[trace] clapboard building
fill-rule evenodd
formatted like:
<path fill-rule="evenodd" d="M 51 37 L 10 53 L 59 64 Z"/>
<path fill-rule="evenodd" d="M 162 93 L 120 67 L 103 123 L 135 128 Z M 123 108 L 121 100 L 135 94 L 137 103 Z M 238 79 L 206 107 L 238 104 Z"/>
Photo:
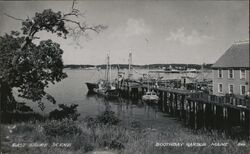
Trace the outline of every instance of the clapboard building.
<path fill-rule="evenodd" d="M 249 75 L 250 71 L 249 58 L 249 41 L 245 42 L 242 42 L 233 44 L 216 62 L 212 67 L 213 69 L 213 94 L 219 96 L 223 96 L 227 94 L 231 94 L 244 96 L 249 95 L 250 90 L 249 87 Z"/>

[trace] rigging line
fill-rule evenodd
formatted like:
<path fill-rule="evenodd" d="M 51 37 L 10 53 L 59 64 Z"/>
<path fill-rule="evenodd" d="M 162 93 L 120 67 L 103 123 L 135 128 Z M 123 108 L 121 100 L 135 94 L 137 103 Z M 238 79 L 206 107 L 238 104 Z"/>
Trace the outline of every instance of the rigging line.
<path fill-rule="evenodd" d="M 136 73 L 142 75 L 144 74 L 137 71 L 132 67 L 132 70 Z"/>
<path fill-rule="evenodd" d="M 91 77 L 93 80 L 94 75 L 95 77 L 96 71 L 94 68 L 95 71 L 93 72 L 92 73 Z"/>

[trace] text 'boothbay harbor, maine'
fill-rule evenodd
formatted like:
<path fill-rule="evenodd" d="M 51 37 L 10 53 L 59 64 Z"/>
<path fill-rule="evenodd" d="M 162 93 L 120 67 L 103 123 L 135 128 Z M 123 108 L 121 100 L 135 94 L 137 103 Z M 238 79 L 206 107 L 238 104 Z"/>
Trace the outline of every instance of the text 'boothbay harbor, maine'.
<path fill-rule="evenodd" d="M 250 78 L 249 29 L 249 1 L 243 1 L 138 1 L 74 1 L 0 1 L 0 7 L 1 20 L 0 27 L 0 90 L 1 116 L 0 153 L 58 153 L 63 154 L 74 153 L 78 154 L 87 153 L 122 153 L 126 154 L 143 153 L 149 154 L 156 153 L 219 153 L 226 154 L 237 153 L 248 154 L 250 150 Z"/>

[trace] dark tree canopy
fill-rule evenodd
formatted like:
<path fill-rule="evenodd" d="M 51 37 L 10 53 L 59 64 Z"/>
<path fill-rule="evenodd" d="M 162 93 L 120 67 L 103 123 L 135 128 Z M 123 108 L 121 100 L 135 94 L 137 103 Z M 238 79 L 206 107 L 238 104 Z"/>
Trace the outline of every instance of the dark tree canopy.
<path fill-rule="evenodd" d="M 60 45 L 50 40 L 41 41 L 38 46 L 31 42 L 25 49 L 19 58 L 14 69 L 11 62 L 16 50 L 20 49 L 20 44 L 24 41 L 25 37 L 18 37 L 17 33 L 13 31 L 12 35 L 6 34 L 0 37 L 0 53 L 1 57 L 0 64 L 0 70 L 2 78 L 2 82 L 6 83 L 10 87 L 17 87 L 21 97 L 22 97 L 36 101 L 40 100 L 44 96 L 51 98 L 44 90 L 48 85 L 48 84 L 60 81 L 67 76 L 63 71 L 63 64 L 62 57 L 63 51 L 60 47 Z M 55 100 L 49 99 L 53 102 Z"/>
<path fill-rule="evenodd" d="M 45 88 L 51 83 L 59 82 L 67 76 L 63 71 L 63 64 L 62 57 L 63 51 L 58 43 L 54 42 L 50 39 L 46 40 L 40 40 L 39 44 L 32 43 L 33 40 L 39 38 L 35 35 L 41 31 L 46 31 L 55 34 L 59 37 L 66 39 L 67 35 L 71 33 L 76 34 L 85 34 L 88 29 L 98 33 L 108 27 L 101 25 L 89 26 L 84 22 L 79 22 L 81 21 L 78 17 L 82 15 L 79 10 L 74 8 L 74 0 L 71 12 L 64 14 L 61 11 L 55 12 L 49 8 L 40 13 L 35 13 L 34 17 L 25 19 L 25 20 L 16 18 L 7 14 L 6 15 L 14 19 L 22 22 L 21 31 L 12 31 L 11 34 L 5 34 L 4 36 L 0 36 L 0 96 L 1 106 L 13 100 L 12 89 L 17 87 L 19 94 L 19 96 L 24 98 L 33 100 L 41 103 L 41 99 L 45 97 L 51 102 L 56 103 L 53 97 L 45 92 Z"/>

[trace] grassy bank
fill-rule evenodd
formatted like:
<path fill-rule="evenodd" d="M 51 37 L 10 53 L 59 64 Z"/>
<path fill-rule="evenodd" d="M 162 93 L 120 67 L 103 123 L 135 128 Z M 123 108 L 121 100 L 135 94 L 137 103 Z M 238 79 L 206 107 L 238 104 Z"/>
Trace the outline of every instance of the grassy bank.
<path fill-rule="evenodd" d="M 9 125 L 1 125 L 1 149 L 3 153 L 16 153 L 31 154 L 38 153 L 43 154 L 47 153 L 60 154 L 66 154 L 71 153 L 77 154 L 98 152 L 115 153 L 124 153 L 128 154 L 143 153 L 149 154 L 156 153 L 177 153 L 175 154 L 184 153 L 196 153 L 219 154 L 223 153 L 227 154 L 236 153 L 247 154 L 250 150 L 250 146 L 249 142 L 240 141 L 247 146 L 238 146 L 238 141 L 225 138 L 223 135 L 219 135 L 215 132 L 208 134 L 200 133 L 196 134 L 182 130 L 174 130 L 170 127 L 162 131 L 147 128 L 143 128 L 140 122 L 131 121 L 128 125 L 125 125 L 121 122 L 113 121 L 116 125 L 105 123 L 99 123 L 93 118 L 88 118 L 87 120 L 79 122 L 80 121 L 63 120 L 61 121 L 49 120 L 45 122 L 28 122 Z M 206 146 L 191 146 L 196 143 L 206 143 Z M 172 144 L 180 144 L 183 143 L 183 146 L 175 146 Z M 100 119 L 103 121 L 111 119 Z M 227 145 L 223 144 L 221 143 L 227 143 Z M 222 146 L 218 146 L 219 143 Z"/>

